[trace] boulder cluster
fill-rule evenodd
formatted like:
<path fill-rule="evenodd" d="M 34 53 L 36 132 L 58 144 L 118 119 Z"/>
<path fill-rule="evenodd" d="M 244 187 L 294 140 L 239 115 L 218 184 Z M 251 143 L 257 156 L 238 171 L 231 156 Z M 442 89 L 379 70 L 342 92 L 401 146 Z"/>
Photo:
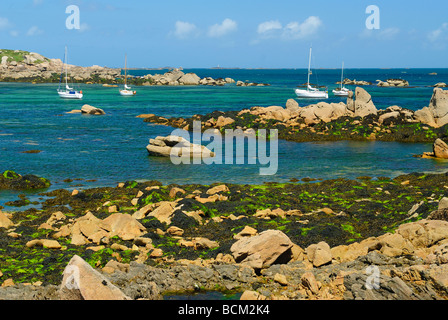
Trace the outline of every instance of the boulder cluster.
<path fill-rule="evenodd" d="M 347 85 L 364 86 L 371 85 L 372 83 L 367 81 L 361 80 L 355 80 L 357 79 L 352 80 L 347 78 L 342 81 L 342 84 Z M 341 82 L 339 81 L 335 83 L 337 84 L 341 84 Z"/>
<path fill-rule="evenodd" d="M 209 77 L 201 78 L 194 73 L 188 73 L 186 74 L 179 69 L 175 69 L 163 74 L 155 74 L 153 75 L 149 74 L 142 77 L 143 82 L 142 85 L 157 85 L 161 86 L 165 85 L 174 86 L 184 85 L 189 86 L 196 86 L 200 85 L 213 86 L 223 86 L 227 84 L 235 83 L 235 80 L 229 78 L 221 79 L 223 78 L 215 79 Z"/>
<path fill-rule="evenodd" d="M 311 126 L 319 123 L 323 121 L 327 123 L 342 117 L 359 117 L 363 118 L 371 115 L 378 116 L 379 125 L 388 123 L 393 119 L 404 119 L 409 123 L 420 123 L 428 125 L 435 128 L 441 127 L 448 123 L 448 92 L 439 88 L 435 88 L 429 106 L 416 111 L 409 110 L 398 106 L 393 106 L 389 107 L 385 110 L 378 110 L 374 104 L 371 95 L 361 87 L 357 87 L 355 92 L 350 91 L 347 102 L 333 103 L 321 102 L 303 107 L 300 107 L 296 100 L 292 99 L 288 100 L 285 108 L 280 106 L 258 107 L 243 110 L 238 114 L 249 113 L 256 116 L 261 120 L 267 120 L 271 119 L 281 121 L 286 127 L 305 126 Z"/>
<path fill-rule="evenodd" d="M 6 50 L 0 50 L 0 80 L 5 81 L 59 82 L 60 78 L 61 70 L 63 70 L 63 63 L 61 59 L 49 59 L 37 53 L 29 52 L 18 50 Z M 142 77 L 136 76 L 128 75 L 128 83 L 147 86 L 152 85 L 165 85 L 170 86 L 187 85 L 196 86 L 200 85 L 209 86 L 222 86 L 236 83 L 235 79 L 227 78 L 222 78 L 214 79 L 210 77 L 201 78 L 197 75 L 193 73 L 185 73 L 178 69 L 174 69 L 163 74 L 149 74 Z M 115 86 L 115 84 L 120 83 L 124 77 L 120 68 L 112 68 L 97 66 L 83 67 L 68 64 L 66 67 L 70 78 L 77 82 L 89 84 L 96 83 L 106 84 L 106 86 Z M 252 86 L 260 84 L 249 82 L 239 82 L 239 86 Z"/>
<path fill-rule="evenodd" d="M 63 67 L 63 62 L 59 59 L 49 59 L 37 53 L 15 50 L 0 50 L 0 57 L 1 61 L 0 68 L 0 80 L 5 81 L 37 80 L 53 82 L 59 80 L 61 71 Z M 99 78 L 105 81 L 114 81 L 121 73 L 121 69 L 116 69 L 98 66 L 84 67 L 70 65 L 66 65 L 68 72 L 73 79 L 78 82 L 95 82 Z"/>
<path fill-rule="evenodd" d="M 387 79 L 386 81 L 378 80 L 377 81 L 377 86 L 380 87 L 405 87 L 409 86 L 409 82 L 407 80 L 401 79 Z"/>

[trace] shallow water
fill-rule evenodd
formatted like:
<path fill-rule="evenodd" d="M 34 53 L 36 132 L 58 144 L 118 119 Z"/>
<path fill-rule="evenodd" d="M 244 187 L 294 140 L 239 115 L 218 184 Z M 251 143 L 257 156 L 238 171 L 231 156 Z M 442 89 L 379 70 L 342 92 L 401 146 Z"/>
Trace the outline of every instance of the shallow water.
<path fill-rule="evenodd" d="M 348 142 L 299 143 L 279 141 L 279 161 L 277 174 L 272 176 L 260 176 L 260 165 L 173 165 L 169 159 L 149 157 L 145 148 L 150 138 L 171 133 L 173 128 L 145 123 L 137 115 L 145 113 L 152 113 L 168 117 L 210 113 L 216 110 L 238 110 L 254 106 L 284 105 L 287 99 L 294 98 L 293 87 L 300 83 L 303 70 L 215 70 L 197 69 L 184 72 L 195 72 L 202 77 L 231 77 L 235 79 L 271 83 L 270 87 L 237 87 L 233 85 L 218 87 L 136 87 L 138 94 L 134 97 L 121 97 L 118 93 L 118 88 L 108 88 L 97 85 L 80 85 L 86 96 L 82 101 L 61 100 L 56 93 L 57 84 L 0 84 L 0 171 L 11 169 L 23 174 L 34 174 L 48 178 L 53 184 L 52 188 L 75 188 L 101 186 L 114 186 L 119 182 L 130 180 L 158 180 L 164 183 L 188 184 L 193 183 L 210 184 L 216 182 L 258 184 L 270 181 L 286 182 L 293 178 L 355 178 L 359 176 L 387 176 L 391 177 L 410 172 L 445 172 L 448 167 L 448 162 L 411 157 L 431 150 L 431 145 L 422 143 Z M 447 82 L 448 69 L 426 69 L 404 70 L 347 70 L 347 77 L 372 81 L 402 76 L 417 88 L 390 88 L 366 87 L 378 108 L 394 105 L 417 109 L 428 104 L 433 89 L 426 86 L 442 81 Z M 73 109 L 80 109 L 83 104 L 89 104 L 103 109 L 108 113 L 104 116 L 89 116 L 65 113 Z M 319 78 L 322 83 L 336 87 L 333 83 L 339 79 L 339 70 L 318 70 Z M 16 199 L 17 192 L 0 191 L 0 205 L 7 201 Z M 327 102 L 345 101 L 340 98 L 332 97 Z M 302 106 L 316 101 L 298 100 Z M 63 182 L 67 179 L 81 178 L 81 181 Z M 40 153 L 22 153 L 29 150 L 40 150 Z M 439 76 L 428 76 L 429 72 L 437 72 Z"/>

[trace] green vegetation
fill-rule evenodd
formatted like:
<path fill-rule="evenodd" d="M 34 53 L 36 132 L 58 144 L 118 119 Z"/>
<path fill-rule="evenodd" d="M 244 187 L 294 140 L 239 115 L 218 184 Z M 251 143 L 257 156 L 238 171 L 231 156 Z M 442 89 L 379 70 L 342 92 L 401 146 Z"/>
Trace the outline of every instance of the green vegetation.
<path fill-rule="evenodd" d="M 102 267 L 111 259 L 119 259 L 123 264 L 135 260 L 139 252 L 131 250 L 134 242 L 121 240 L 118 236 L 112 237 L 104 248 L 97 251 L 87 249 L 89 245 L 75 246 L 70 243 L 70 237 L 56 239 L 64 249 L 26 248 L 26 242 L 35 239 L 52 239 L 56 231 L 36 228 L 49 218 L 54 211 L 61 211 L 70 219 L 78 219 L 89 211 L 102 220 L 110 215 L 106 202 L 118 205 L 122 213 L 131 214 L 147 204 L 163 201 L 175 201 L 183 209 L 174 211 L 170 225 L 161 222 L 155 217 L 147 216 L 140 221 L 147 233 L 142 237 L 151 239 L 153 247 L 163 250 L 161 260 L 148 259 L 146 263 L 155 265 L 167 259 L 213 259 L 219 254 L 229 254 L 231 245 L 236 241 L 233 237 L 246 227 L 250 226 L 260 232 L 271 229 L 281 230 L 295 243 L 304 249 L 311 244 L 325 241 L 332 247 L 357 241 L 393 231 L 401 224 L 426 218 L 437 206 L 437 201 L 448 194 L 445 175 L 427 174 L 410 174 L 391 179 L 387 177 L 360 177 L 356 180 L 338 179 L 321 181 L 311 179 L 298 183 L 268 183 L 261 185 L 237 185 L 227 184 L 229 191 L 220 193 L 228 200 L 203 203 L 194 198 L 198 193 L 202 199 L 207 197 L 206 191 L 213 186 L 197 185 L 177 185 L 163 186 L 157 182 L 126 182 L 124 188 L 96 188 L 85 190 L 74 196 L 68 190 L 57 190 L 40 194 L 46 197 L 41 203 L 42 209 L 31 209 L 14 213 L 12 220 L 18 226 L 15 230 L 21 237 L 12 238 L 0 228 L 0 269 L 3 274 L 0 281 L 12 277 L 16 283 L 41 281 L 45 283 L 59 284 L 64 267 L 75 253 L 80 256 L 91 265 L 98 268 Z M 180 245 L 179 238 L 167 234 L 169 226 L 175 226 L 184 229 L 183 238 L 188 241 L 197 237 L 203 237 L 219 243 L 219 247 L 208 249 L 196 249 Z M 258 211 L 267 209 L 274 210 L 280 208 L 286 215 L 262 219 L 255 216 Z M 202 224 L 182 212 L 202 212 Z M 172 187 L 182 188 L 186 193 L 178 193 L 174 199 L 169 197 Z M 422 203 L 411 220 L 407 212 L 417 203 Z M 111 249 L 113 242 L 130 248 L 124 251 Z M 141 190 L 140 196 L 136 207 L 130 203 Z M 11 170 L 0 177 L 18 177 Z"/>

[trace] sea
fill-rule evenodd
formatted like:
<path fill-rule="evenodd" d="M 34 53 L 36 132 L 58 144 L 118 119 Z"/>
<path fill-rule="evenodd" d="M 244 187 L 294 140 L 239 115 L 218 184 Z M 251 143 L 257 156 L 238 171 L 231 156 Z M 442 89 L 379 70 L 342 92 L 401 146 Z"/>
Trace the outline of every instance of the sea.
<path fill-rule="evenodd" d="M 241 164 L 173 164 L 170 159 L 149 156 L 146 147 L 150 139 L 171 134 L 174 128 L 146 123 L 136 115 L 153 114 L 166 117 L 189 117 L 196 114 L 205 114 L 215 111 L 241 110 L 255 106 L 284 106 L 289 98 L 296 99 L 301 107 L 319 101 L 299 99 L 294 94 L 295 87 L 306 82 L 307 69 L 184 69 L 185 73 L 192 72 L 201 77 L 225 78 L 229 77 L 236 80 L 271 84 L 263 87 L 238 87 L 234 84 L 223 86 L 158 86 L 136 87 L 137 95 L 132 97 L 121 97 L 117 88 L 83 84 L 75 85 L 85 93 L 82 100 L 63 100 L 57 96 L 57 84 L 0 83 L 0 171 L 13 170 L 23 175 L 33 174 L 47 178 L 53 183 L 50 189 L 78 189 L 108 186 L 116 186 L 119 182 L 157 180 L 165 184 L 209 184 L 216 183 L 261 184 L 268 182 L 288 182 L 293 179 L 311 178 L 315 179 L 356 178 L 360 176 L 391 177 L 413 172 L 445 172 L 448 168 L 448 162 L 444 161 L 416 158 L 412 156 L 431 151 L 432 145 L 427 143 L 369 142 L 342 141 L 338 142 L 315 142 L 301 143 L 278 141 L 278 168 L 275 175 L 260 175 L 261 163 L 249 164 L 248 160 Z M 363 87 L 370 93 L 377 108 L 382 109 L 395 105 L 416 110 L 428 105 L 433 91 L 433 85 L 440 82 L 448 82 L 448 69 L 345 69 L 344 78 L 369 81 L 375 85 Z M 329 87 L 330 97 L 325 102 L 346 102 L 345 98 L 336 97 L 331 94 L 341 77 L 341 69 L 319 69 L 313 71 L 310 82 Z M 91 116 L 66 113 L 74 109 L 80 109 L 85 103 L 102 109 L 107 113 L 103 116 Z M 405 88 L 376 87 L 376 80 L 392 79 L 406 79 L 411 85 Z M 0 190 L 0 206 L 7 201 L 16 200 L 20 192 Z M 169 70 L 130 70 L 130 74 L 141 76 L 147 74 L 164 73 Z M 36 149 L 39 153 L 27 153 Z M 27 192 L 29 196 L 38 192 Z"/>

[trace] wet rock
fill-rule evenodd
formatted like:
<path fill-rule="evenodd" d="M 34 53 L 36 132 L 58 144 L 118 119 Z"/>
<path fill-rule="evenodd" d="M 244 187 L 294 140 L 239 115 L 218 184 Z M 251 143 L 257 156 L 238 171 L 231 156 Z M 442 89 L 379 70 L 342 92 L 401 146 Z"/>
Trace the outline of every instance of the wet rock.
<path fill-rule="evenodd" d="M 319 102 L 318 104 L 306 106 L 302 108 L 298 111 L 298 116 L 304 120 L 305 124 L 309 125 L 312 124 L 316 124 L 321 121 L 328 122 L 339 118 L 343 116 L 348 116 L 352 114 L 347 110 L 347 106 L 343 103 L 333 103 Z"/>
<path fill-rule="evenodd" d="M 234 239 L 238 240 L 242 239 L 246 237 L 250 237 L 254 236 L 258 234 L 257 230 L 249 226 L 245 226 L 243 230 L 234 236 Z"/>
<path fill-rule="evenodd" d="M 60 287 L 60 300 L 129 300 L 131 299 L 122 292 L 105 277 L 93 268 L 79 256 L 75 255 L 70 261 L 63 273 L 63 278 Z"/>
<path fill-rule="evenodd" d="M 92 238 L 92 236 L 103 231 L 100 225 L 102 221 L 96 217 L 90 212 L 89 212 L 81 218 L 76 219 L 71 229 L 71 244 L 76 245 L 83 245 L 90 242 L 89 238 Z"/>
<path fill-rule="evenodd" d="M 382 87 L 405 87 L 409 86 L 409 82 L 403 79 L 388 79 L 385 81 L 377 80 L 377 86 Z"/>
<path fill-rule="evenodd" d="M 404 281 L 397 277 L 392 278 L 384 275 L 378 275 L 378 281 L 372 283 L 373 279 L 369 275 L 357 273 L 348 275 L 344 278 L 344 286 L 347 287 L 343 297 L 347 300 L 419 300 L 423 297 L 414 294 L 412 287 L 408 286 Z M 431 298 L 430 296 L 426 296 L 427 298 Z"/>
<path fill-rule="evenodd" d="M 330 247 L 327 243 L 323 242 L 319 242 L 321 243 L 310 245 L 310 246 L 306 248 L 306 254 L 308 258 L 313 264 L 315 267 L 319 267 L 326 264 L 331 263 L 332 259 L 332 255 Z"/>
<path fill-rule="evenodd" d="M 200 79 L 201 81 L 200 77 L 193 73 L 188 73 L 181 76 L 177 81 L 180 83 L 178 84 L 189 85 L 199 85 Z"/>
<path fill-rule="evenodd" d="M 372 114 L 376 115 L 377 114 L 377 110 L 373 102 L 370 94 L 365 90 L 363 88 L 357 87 L 355 91 L 354 110 L 354 116 L 365 117 Z"/>
<path fill-rule="evenodd" d="M 302 285 L 307 289 L 313 294 L 318 294 L 319 292 L 320 287 L 313 273 L 309 272 L 307 272 L 303 274 L 300 280 L 301 280 Z"/>
<path fill-rule="evenodd" d="M 267 298 L 267 297 L 255 291 L 249 290 L 245 290 L 247 291 L 244 291 L 240 298 L 240 300 L 245 301 L 251 301 L 262 300 L 266 300 Z"/>
<path fill-rule="evenodd" d="M 160 222 L 165 223 L 168 225 L 171 224 L 171 220 L 173 216 L 177 203 L 175 202 L 162 202 L 158 203 L 156 208 L 148 214 L 148 216 L 157 218 Z"/>
<path fill-rule="evenodd" d="M 206 194 L 211 195 L 213 195 L 217 193 L 224 192 L 229 192 L 229 188 L 225 185 L 219 185 L 217 186 L 216 186 L 207 190 Z"/>
<path fill-rule="evenodd" d="M 106 113 L 102 109 L 91 106 L 86 104 L 82 106 L 81 111 L 82 113 L 92 115 L 105 115 Z"/>
<path fill-rule="evenodd" d="M 355 80 L 357 79 L 352 80 L 348 79 L 344 79 L 342 83 L 342 84 L 349 85 L 363 86 L 367 85 L 371 85 L 372 83 L 367 81 L 361 80 Z M 341 84 L 339 80 L 336 84 Z"/>
<path fill-rule="evenodd" d="M 3 228 L 8 229 L 14 226 L 14 223 L 7 217 L 5 213 L 3 213 L 0 209 L 0 228 Z"/>
<path fill-rule="evenodd" d="M 26 243 L 26 246 L 30 248 L 32 248 L 36 246 L 39 246 L 50 249 L 60 249 L 61 247 L 61 246 L 58 241 L 54 240 L 44 239 L 35 239 L 37 240 L 32 240 Z"/>
<path fill-rule="evenodd" d="M 435 123 L 439 127 L 441 127 L 448 123 L 448 90 L 443 90 L 439 88 L 435 88 L 432 97 L 430 101 L 429 108 L 434 118 Z"/>
<path fill-rule="evenodd" d="M 259 117 L 262 119 L 272 119 L 282 121 L 286 121 L 290 119 L 291 118 L 291 114 L 290 110 L 284 109 L 283 107 L 279 106 L 270 106 L 268 107 L 255 107 L 251 108 L 250 112 L 251 114 Z"/>
<path fill-rule="evenodd" d="M 20 190 L 39 189 L 49 188 L 51 184 L 49 180 L 33 175 L 25 175 L 23 176 L 11 170 L 7 170 L 0 174 L 0 189 Z"/>
<path fill-rule="evenodd" d="M 267 230 L 254 237 L 239 240 L 232 245 L 231 250 L 232 254 L 237 262 L 250 265 L 251 266 L 259 269 L 268 267 L 277 261 L 280 257 L 284 256 L 286 260 L 290 260 L 292 256 L 286 257 L 285 253 L 287 254 L 293 246 L 293 244 L 289 238 L 282 232 L 277 230 Z"/>
<path fill-rule="evenodd" d="M 142 225 L 135 219 L 131 216 L 127 214 L 116 213 L 104 219 L 101 223 L 100 227 L 110 233 L 107 235 L 110 237 L 117 236 L 124 240 L 133 240 L 139 237 L 145 233 L 146 228 Z"/>
<path fill-rule="evenodd" d="M 216 123 L 214 125 L 215 127 L 220 128 L 233 124 L 235 121 L 235 120 L 229 117 L 220 116 L 216 121 Z"/>
<path fill-rule="evenodd" d="M 427 248 L 443 240 L 448 239 L 448 222 L 444 221 L 436 220 L 419 220 L 421 221 L 401 225 L 397 230 L 397 233 L 401 235 L 405 239 L 411 242 L 412 245 L 416 248 Z"/>
<path fill-rule="evenodd" d="M 166 137 L 158 137 L 155 139 L 150 139 L 150 144 L 146 146 L 148 153 L 152 156 L 171 157 L 180 158 L 204 158 L 213 157 L 216 155 L 204 146 L 191 143 L 182 137 L 170 135 Z"/>
<path fill-rule="evenodd" d="M 433 149 L 433 153 L 436 158 L 447 159 L 448 159 L 448 146 L 443 140 L 439 139 L 438 139 L 434 142 Z"/>
<path fill-rule="evenodd" d="M 184 234 L 184 230 L 175 226 L 172 226 L 168 228 L 166 232 L 170 235 L 173 236 L 182 236 Z"/>

